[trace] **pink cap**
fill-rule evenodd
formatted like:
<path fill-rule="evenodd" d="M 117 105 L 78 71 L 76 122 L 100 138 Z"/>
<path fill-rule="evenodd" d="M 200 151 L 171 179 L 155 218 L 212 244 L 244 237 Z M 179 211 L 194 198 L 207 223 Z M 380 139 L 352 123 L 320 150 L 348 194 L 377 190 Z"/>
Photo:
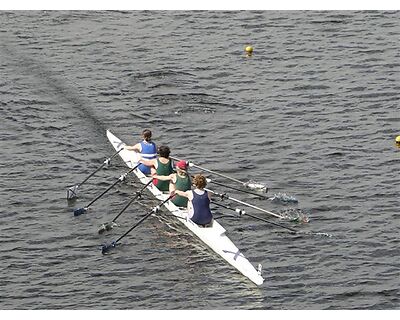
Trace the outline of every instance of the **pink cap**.
<path fill-rule="evenodd" d="M 180 161 L 176 163 L 176 167 L 180 169 L 185 170 L 187 169 L 187 162 L 183 160 Z"/>

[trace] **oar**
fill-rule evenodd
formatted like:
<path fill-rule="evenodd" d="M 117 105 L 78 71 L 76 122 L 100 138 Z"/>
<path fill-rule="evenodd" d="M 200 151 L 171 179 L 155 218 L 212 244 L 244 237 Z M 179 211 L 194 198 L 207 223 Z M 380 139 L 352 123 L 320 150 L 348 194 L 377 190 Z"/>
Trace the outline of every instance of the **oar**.
<path fill-rule="evenodd" d="M 231 200 L 235 202 L 239 203 L 252 208 L 271 215 L 278 218 L 283 219 L 283 216 L 280 215 L 266 210 L 253 205 L 231 197 L 224 193 L 225 194 L 218 193 L 207 188 L 204 189 L 218 196 L 222 199 L 226 199 Z"/>
<path fill-rule="evenodd" d="M 272 197 L 268 197 L 260 193 L 250 191 L 241 189 L 214 181 L 214 180 L 207 178 L 207 183 L 211 183 L 230 189 L 240 192 L 256 196 L 262 199 L 268 200 L 272 201 L 277 200 L 284 203 L 298 203 L 298 201 L 295 197 L 286 195 L 285 193 L 274 194 L 274 196 Z"/>
<path fill-rule="evenodd" d="M 78 216 L 87 212 L 88 208 L 95 202 L 99 199 L 109 191 L 118 183 L 125 180 L 127 175 L 136 169 L 140 164 L 137 164 L 136 166 L 132 168 L 127 172 L 121 175 L 115 182 L 99 195 L 92 200 L 86 207 L 79 208 L 74 210 L 74 216 Z"/>
<path fill-rule="evenodd" d="M 249 215 L 248 216 L 259 220 L 270 224 L 284 228 L 292 232 L 293 233 L 297 233 L 297 230 L 294 229 L 289 227 L 284 226 L 280 224 L 276 223 L 270 221 L 253 215 L 246 212 L 245 210 L 237 208 L 233 208 L 229 206 L 213 201 L 211 202 L 216 205 L 224 208 L 230 210 L 234 211 L 239 214 L 239 216 L 245 215 Z"/>
<path fill-rule="evenodd" d="M 81 182 L 74 186 L 68 188 L 67 191 L 67 200 L 71 200 L 77 197 L 77 192 L 79 187 L 82 185 L 90 178 L 106 165 L 110 165 L 112 159 L 120 152 L 125 148 L 122 148 L 116 152 L 111 156 L 108 158 L 104 160 L 103 164 L 99 167 Z"/>
<path fill-rule="evenodd" d="M 144 221 L 150 217 L 153 213 L 157 213 L 160 209 L 160 207 L 176 195 L 173 192 L 168 198 L 163 201 L 157 206 L 153 208 L 127 231 L 121 236 L 116 240 L 111 242 L 110 244 L 102 244 L 102 254 L 105 254 L 113 248 L 116 247 L 117 243 L 121 240 Z"/>
<path fill-rule="evenodd" d="M 214 201 L 212 201 L 212 203 L 218 206 L 220 206 L 226 209 L 234 211 L 238 213 L 240 217 L 244 215 L 246 215 L 260 221 L 286 229 L 295 234 L 301 234 L 316 235 L 321 236 L 332 237 L 332 235 L 327 233 L 317 232 L 309 232 L 299 231 L 289 227 L 273 222 L 268 220 L 248 213 L 244 210 L 237 208 L 233 208 L 229 206 L 218 203 Z"/>
<path fill-rule="evenodd" d="M 221 173 L 211 170 L 205 168 L 197 165 L 190 161 L 187 162 L 190 167 L 194 167 L 207 172 L 213 174 L 223 177 L 227 179 L 238 183 L 242 185 L 251 189 L 257 189 L 262 190 L 266 192 L 267 191 L 267 187 L 263 184 L 259 183 L 248 182 L 244 182 Z M 178 161 L 182 161 L 183 160 L 173 157 L 170 156 L 171 159 Z"/>
<path fill-rule="evenodd" d="M 254 195 L 260 198 L 268 200 L 270 200 L 272 199 L 262 194 L 241 189 L 221 183 L 211 179 L 208 178 L 206 179 L 207 183 L 212 183 L 216 185 L 220 186 L 233 190 L 244 193 Z"/>
<path fill-rule="evenodd" d="M 141 197 L 142 193 L 153 181 L 154 180 L 150 180 L 147 184 L 143 186 L 140 190 L 136 192 L 136 194 L 125 206 L 114 219 L 110 222 L 103 223 L 100 227 L 98 231 L 99 234 L 101 234 L 105 232 L 106 231 L 110 231 L 116 225 L 115 222 L 124 211 L 133 203 L 136 199 Z"/>

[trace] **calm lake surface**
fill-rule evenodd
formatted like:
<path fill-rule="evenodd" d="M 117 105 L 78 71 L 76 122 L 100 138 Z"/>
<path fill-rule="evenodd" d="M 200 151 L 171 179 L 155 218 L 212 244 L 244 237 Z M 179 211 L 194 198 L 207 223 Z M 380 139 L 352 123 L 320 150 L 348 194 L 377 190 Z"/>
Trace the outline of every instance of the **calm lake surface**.
<path fill-rule="evenodd" d="M 367 11 L 72 11 L 1 11 L 0 16 L 0 104 L 1 126 L 0 201 L 1 309 L 366 309 L 400 309 L 400 240 L 399 235 L 400 149 L 395 146 L 395 137 L 400 134 L 400 12 Z M 299 203 L 265 200 L 210 184 L 211 188 L 270 211 L 280 213 L 300 213 L 310 218 L 306 225 L 276 218 L 272 221 L 300 231 L 326 232 L 333 236 L 292 234 L 287 230 L 244 216 L 240 218 L 224 217 L 219 220 L 232 240 L 254 265 L 263 264 L 264 285 L 257 287 L 207 248 L 164 210 L 159 217 L 152 217 L 122 240 L 120 246 L 107 256 L 101 254 L 100 245 L 120 236 L 157 202 L 146 192 L 141 202 L 134 202 L 119 220 L 120 226 L 104 236 L 97 233 L 99 224 L 113 219 L 140 185 L 132 176 L 95 202 L 87 214 L 74 218 L 72 209 L 84 206 L 127 170 L 118 157 L 107 170 L 101 170 L 79 188 L 79 198 L 71 204 L 65 197 L 67 187 L 81 182 L 114 152 L 105 135 L 105 130 L 110 129 L 129 145 L 138 142 L 143 128 L 151 128 L 155 143 L 169 145 L 173 155 L 243 181 L 251 180 L 268 184 L 270 196 L 285 194 L 296 198 Z M 241 187 L 231 181 L 210 175 L 212 179 L 230 186 Z M 248 212 L 266 219 L 272 218 L 265 213 L 247 208 Z M 246 57 L 244 49 L 248 44 L 254 47 L 253 57 Z M 216 207 L 215 214 L 233 213 Z"/>

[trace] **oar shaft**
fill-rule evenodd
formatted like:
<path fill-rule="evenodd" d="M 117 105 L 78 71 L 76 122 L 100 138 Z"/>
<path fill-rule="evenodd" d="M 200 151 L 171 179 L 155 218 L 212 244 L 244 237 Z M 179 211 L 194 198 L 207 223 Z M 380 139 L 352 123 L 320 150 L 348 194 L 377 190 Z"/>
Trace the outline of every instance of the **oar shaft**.
<path fill-rule="evenodd" d="M 148 218 L 154 213 L 158 212 L 158 211 L 162 205 L 163 205 L 171 199 L 174 195 L 172 195 L 162 202 L 157 206 L 153 208 L 143 217 L 136 223 L 127 231 L 115 241 L 115 243 L 119 242 L 122 239 L 127 235 L 134 229 L 138 226 L 144 221 Z"/>
<path fill-rule="evenodd" d="M 100 170 L 102 169 L 105 164 L 105 162 L 93 172 L 80 183 L 77 185 L 78 187 L 82 185 L 94 175 Z"/>
<path fill-rule="evenodd" d="M 258 207 L 248 203 L 242 201 L 231 197 L 229 197 L 229 199 L 238 203 L 240 203 L 247 206 L 260 211 L 266 213 L 270 214 L 271 215 L 280 218 L 284 218 L 281 215 L 274 213 L 264 209 Z"/>
<path fill-rule="evenodd" d="M 122 181 L 123 181 L 124 177 L 136 169 L 139 165 L 139 164 L 137 165 L 129 170 L 129 171 L 122 175 L 110 186 L 104 191 L 90 202 L 86 207 L 87 208 L 89 207 L 100 198 L 109 191 L 118 183 Z"/>
<path fill-rule="evenodd" d="M 125 206 L 120 212 L 112 221 L 113 222 L 115 222 L 124 211 L 140 196 L 145 188 L 147 188 L 152 182 L 152 180 L 150 180 L 147 184 L 140 189 L 137 193 Z"/>
<path fill-rule="evenodd" d="M 240 200 L 236 199 L 225 194 L 221 194 L 206 188 L 204 189 L 212 193 L 221 197 L 222 199 L 225 198 L 241 204 L 252 208 L 271 215 L 279 218 L 283 218 L 281 215 L 271 212 L 253 205 Z"/>
<path fill-rule="evenodd" d="M 217 175 L 225 178 L 232 181 L 239 183 L 243 185 L 245 185 L 245 182 L 239 180 L 228 176 L 218 172 L 216 172 L 212 170 L 207 169 L 203 167 L 196 165 L 192 163 L 193 166 L 201 170 Z M 190 164 L 189 165 L 190 167 Z"/>
<path fill-rule="evenodd" d="M 111 156 L 105 160 L 101 166 L 99 167 L 92 173 L 80 183 L 76 186 L 81 186 L 83 184 L 95 174 L 100 170 L 116 156 L 120 152 L 125 148 L 122 148 L 116 152 Z"/>
<path fill-rule="evenodd" d="M 90 207 L 90 206 L 104 195 L 109 191 L 119 182 L 121 181 L 119 179 L 116 181 L 104 191 L 92 200 L 86 207 L 86 208 Z"/>
<path fill-rule="evenodd" d="M 199 169 L 207 172 L 213 174 L 220 176 L 232 181 L 239 183 L 243 185 L 245 185 L 245 182 L 239 180 L 228 176 L 218 172 L 211 170 L 208 169 L 197 165 L 190 161 L 189 162 L 189 166 L 191 166 L 195 167 Z M 170 155 L 170 158 L 177 161 L 181 161 L 182 160 L 175 157 L 171 157 Z"/>
<path fill-rule="evenodd" d="M 289 227 L 285 226 L 275 223 L 254 215 L 246 213 L 249 216 L 255 219 L 271 224 L 284 228 L 296 234 L 303 234 L 316 235 L 329 237 L 333 236 L 331 234 L 320 232 L 314 232 L 310 231 L 308 232 L 298 231 Z"/>
<path fill-rule="evenodd" d="M 247 213 L 246 214 L 246 215 L 260 221 L 262 221 L 266 223 L 281 227 L 282 228 L 286 229 L 294 233 L 298 233 L 298 231 L 292 228 L 276 223 L 273 222 L 257 216 Z"/>
<path fill-rule="evenodd" d="M 266 223 L 284 228 L 294 233 L 297 233 L 297 230 L 285 226 L 265 219 L 248 213 L 238 208 L 233 208 L 229 206 L 218 203 L 214 201 L 212 203 L 216 205 L 224 208 L 230 210 L 237 212 L 241 215 L 246 215 L 260 221 L 262 221 Z"/>
<path fill-rule="evenodd" d="M 135 224 L 127 231 L 114 242 L 117 243 L 121 240 L 144 221 L 148 218 L 154 213 L 153 209 L 150 211 Z"/>

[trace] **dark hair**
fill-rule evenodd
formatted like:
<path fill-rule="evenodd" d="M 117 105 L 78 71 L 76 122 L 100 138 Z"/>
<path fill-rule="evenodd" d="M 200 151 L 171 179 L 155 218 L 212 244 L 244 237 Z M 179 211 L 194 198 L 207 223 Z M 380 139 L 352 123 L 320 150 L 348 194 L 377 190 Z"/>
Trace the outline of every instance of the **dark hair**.
<path fill-rule="evenodd" d="M 144 140 L 149 141 L 150 141 L 152 136 L 152 132 L 148 129 L 144 129 L 146 130 L 143 130 L 142 135 L 144 139 Z"/>
<path fill-rule="evenodd" d="M 170 152 L 170 148 L 167 146 L 160 146 L 158 150 L 160 157 L 169 158 Z"/>
<path fill-rule="evenodd" d="M 202 175 L 200 174 L 196 174 L 193 179 L 193 183 L 197 188 L 202 189 L 206 186 L 207 182 L 205 177 Z"/>

